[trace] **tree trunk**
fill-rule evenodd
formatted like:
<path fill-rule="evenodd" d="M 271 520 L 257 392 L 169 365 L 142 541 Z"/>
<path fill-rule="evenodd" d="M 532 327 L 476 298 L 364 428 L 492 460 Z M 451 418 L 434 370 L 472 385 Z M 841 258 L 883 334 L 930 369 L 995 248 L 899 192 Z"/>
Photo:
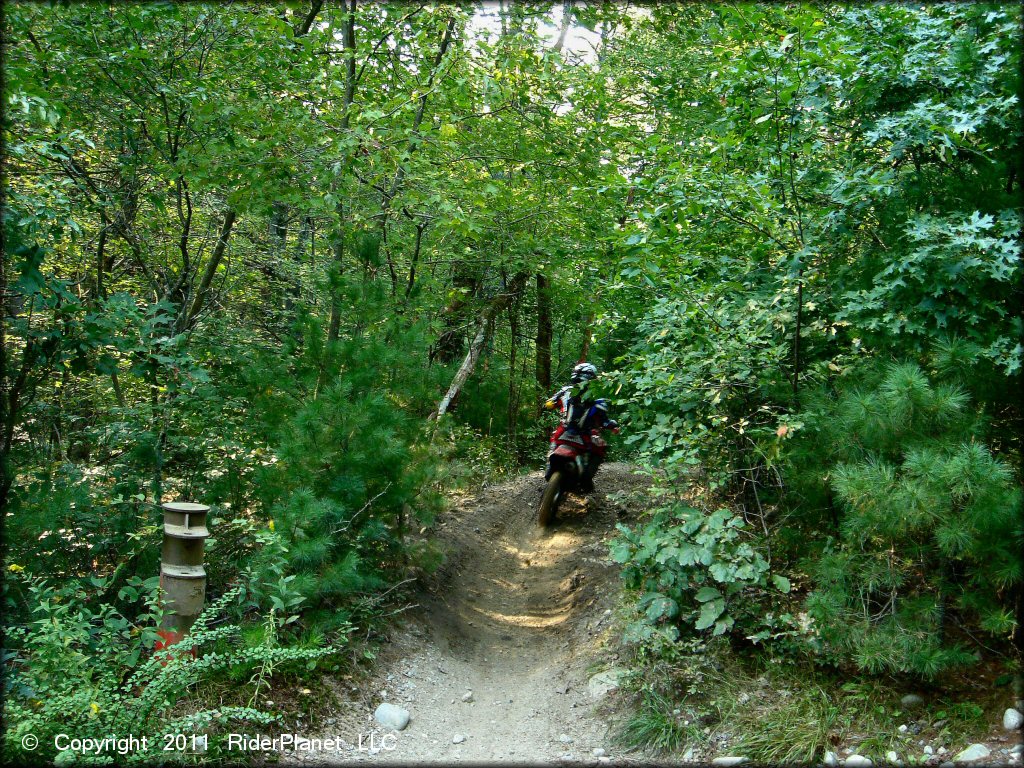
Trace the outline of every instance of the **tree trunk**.
<path fill-rule="evenodd" d="M 519 317 L 520 308 L 518 301 L 514 301 L 509 308 L 510 351 L 507 414 L 507 432 L 510 438 L 514 440 L 517 427 L 518 400 L 516 389 L 516 373 L 515 369 L 517 356 Z"/>
<path fill-rule="evenodd" d="M 308 33 L 323 5 L 324 0 L 313 0 L 310 10 L 301 23 L 293 29 L 295 37 L 302 37 Z"/>
<path fill-rule="evenodd" d="M 596 308 L 592 308 L 588 313 L 584 323 L 583 336 L 583 340 L 579 357 L 577 362 L 586 362 L 589 355 L 593 332 L 593 325 L 596 318 Z M 628 217 L 629 207 L 633 204 L 635 197 L 635 186 L 630 186 L 623 211 L 618 220 L 618 229 L 622 230 Z M 609 258 L 607 263 L 611 263 L 611 257 L 613 253 L 613 246 L 609 244 L 607 252 Z"/>
<path fill-rule="evenodd" d="M 8 492 L 13 483 L 13 477 L 8 458 L 13 436 L 17 401 L 16 395 L 11 391 L 8 375 L 7 325 L 9 316 L 13 319 L 15 313 L 9 304 L 9 296 L 7 288 L 7 257 L 8 249 L 14 246 L 10 243 L 4 242 L 4 257 L 0 259 L 0 428 L 2 432 L 0 436 L 0 515 L 5 514 Z"/>
<path fill-rule="evenodd" d="M 443 363 L 454 362 L 463 349 L 464 341 L 464 309 L 479 290 L 480 278 L 476 268 L 459 259 L 452 266 L 452 298 L 442 312 L 445 328 L 430 353 L 430 361 L 437 360 Z"/>
<path fill-rule="evenodd" d="M 176 329 L 179 333 L 193 326 L 205 303 L 218 268 L 223 259 L 230 234 L 236 219 L 236 214 L 234 210 L 228 209 L 225 213 L 223 224 L 213 253 L 207 265 L 199 285 L 196 289 L 192 305 L 186 310 L 183 306 Z"/>
<path fill-rule="evenodd" d="M 545 397 L 550 393 L 551 383 L 551 356 L 552 324 L 550 310 L 550 297 L 548 280 L 542 273 L 537 272 L 536 279 L 537 323 L 536 348 L 536 379 L 540 397 Z"/>
<path fill-rule="evenodd" d="M 475 367 L 495 316 L 502 310 L 511 304 L 525 284 L 527 273 L 519 272 L 509 283 L 505 292 L 494 298 L 491 302 L 480 314 L 476 323 L 477 329 L 468 351 L 448 390 L 435 411 L 431 413 L 430 420 L 438 419 L 446 413 Z"/>
<path fill-rule="evenodd" d="M 408 279 L 405 294 L 406 301 L 410 298 L 412 292 L 415 284 L 416 274 L 421 248 L 423 234 L 428 222 L 414 222 L 416 232 L 413 251 L 411 258 Z M 413 218 L 406 210 L 406 216 Z"/>
<path fill-rule="evenodd" d="M 321 362 L 313 397 L 316 398 L 326 383 L 326 378 L 331 366 L 332 350 L 340 335 L 341 315 L 342 306 L 339 282 L 342 276 L 344 253 L 344 205 L 339 182 L 337 178 L 331 183 L 331 192 L 337 196 L 338 201 L 335 206 L 337 223 L 331 238 L 332 262 L 329 269 L 330 305 L 330 313 L 327 336 L 321 358 Z M 356 83 L 355 51 L 355 18 L 358 0 L 349 0 L 346 23 L 343 32 L 343 45 L 346 59 L 345 74 L 345 89 L 342 110 L 341 128 L 342 134 L 348 130 Z M 350 161 L 350 157 L 344 157 L 342 167 Z"/>
<path fill-rule="evenodd" d="M 586 362 L 588 357 L 592 338 L 592 329 L 594 321 L 596 317 L 596 312 L 592 310 L 587 313 L 584 323 L 583 336 L 583 340 L 580 354 L 578 358 L 578 363 Z"/>
<path fill-rule="evenodd" d="M 332 192 L 338 195 L 336 210 L 338 221 L 332 240 L 333 262 L 331 268 L 331 308 L 327 340 L 327 349 L 338 340 L 340 332 L 341 298 L 336 283 L 340 279 L 344 252 L 343 227 L 343 203 L 336 181 L 332 186 Z M 354 29 L 357 0 L 349 0 L 348 15 L 343 34 L 343 44 L 346 54 L 345 87 L 341 125 L 342 132 L 347 131 L 350 121 L 351 107 L 354 101 L 355 85 L 355 34 Z M 326 362 L 327 351 L 325 350 L 325 364 L 321 366 L 321 372 L 317 385 L 317 391 L 321 388 L 327 367 Z"/>
<path fill-rule="evenodd" d="M 794 356 L 794 363 L 792 387 L 793 393 L 794 406 L 799 408 L 799 382 L 801 363 L 801 350 L 800 346 L 803 315 L 803 268 L 801 268 L 798 275 L 796 317 L 794 338 L 793 342 Z"/>
<path fill-rule="evenodd" d="M 552 50 L 559 53 L 562 51 L 572 19 L 572 13 L 571 11 L 573 0 L 564 0 L 563 7 L 561 25 L 559 36 L 552 48 Z"/>
<path fill-rule="evenodd" d="M 106 289 L 104 280 L 107 267 L 106 260 L 106 251 L 107 235 L 109 227 L 105 212 L 101 208 L 100 217 L 100 228 L 98 239 L 96 259 L 96 279 L 95 283 L 94 296 L 97 301 L 102 300 L 105 296 Z"/>
<path fill-rule="evenodd" d="M 425 87 L 418 104 L 405 154 L 408 159 L 415 153 L 418 143 L 419 130 L 425 114 L 425 108 L 436 77 L 453 38 L 456 19 L 452 14 L 447 23 Z M 380 220 L 381 241 L 385 249 L 392 286 L 392 296 L 397 293 L 397 277 L 394 265 L 387 246 L 387 230 L 390 210 L 392 201 L 398 193 L 404 181 L 406 170 L 405 163 L 399 162 L 395 176 L 388 188 L 384 190 L 381 201 Z"/>
<path fill-rule="evenodd" d="M 311 218 L 307 215 L 301 217 L 301 223 L 294 249 L 292 259 L 295 266 L 294 275 L 289 283 L 285 298 L 285 310 L 290 316 L 294 311 L 301 298 L 301 283 L 297 267 L 302 263 L 305 253 L 305 243 L 312 240 Z"/>
<path fill-rule="evenodd" d="M 444 415 L 475 367 L 485 340 L 488 328 L 491 322 L 490 318 L 482 317 L 477 326 L 477 331 L 464 360 L 445 395 L 439 404 L 436 411 L 430 418 L 437 419 Z"/>

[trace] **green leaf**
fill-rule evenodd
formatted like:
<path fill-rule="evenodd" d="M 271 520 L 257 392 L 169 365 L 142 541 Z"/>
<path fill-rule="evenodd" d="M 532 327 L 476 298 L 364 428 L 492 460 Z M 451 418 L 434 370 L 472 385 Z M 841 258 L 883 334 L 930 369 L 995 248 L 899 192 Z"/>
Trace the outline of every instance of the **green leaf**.
<path fill-rule="evenodd" d="M 722 597 L 721 592 L 717 589 L 709 586 L 705 586 L 696 593 L 695 598 L 698 602 L 704 603 L 710 600 Z"/>
<path fill-rule="evenodd" d="M 713 600 L 703 605 L 694 628 L 702 630 L 709 628 L 717 620 L 724 610 L 724 600 Z"/>
<path fill-rule="evenodd" d="M 658 595 L 649 604 L 645 614 L 648 619 L 653 622 L 663 618 L 671 618 L 678 614 L 678 606 L 675 600 L 664 595 Z"/>

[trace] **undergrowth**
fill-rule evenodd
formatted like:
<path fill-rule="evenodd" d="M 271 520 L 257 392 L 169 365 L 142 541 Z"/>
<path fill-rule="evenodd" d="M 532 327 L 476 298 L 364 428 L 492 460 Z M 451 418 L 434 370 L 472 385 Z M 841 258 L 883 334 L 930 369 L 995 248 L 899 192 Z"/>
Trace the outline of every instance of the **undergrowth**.
<path fill-rule="evenodd" d="M 197 620 L 189 635 L 170 650 L 154 650 L 162 614 L 157 585 L 140 583 L 136 586 L 146 608 L 133 622 L 109 604 L 92 611 L 71 587 L 55 588 L 38 579 L 25 585 L 36 607 L 32 624 L 6 627 L 6 640 L 11 650 L 5 655 L 4 748 L 7 761 L 53 761 L 58 764 L 90 762 L 76 747 L 65 748 L 56 740 L 61 734 L 100 742 L 110 735 L 147 739 L 118 757 L 119 762 L 192 761 L 197 757 L 179 748 L 166 752 L 164 734 L 214 735 L 239 724 L 269 727 L 279 716 L 258 708 L 258 699 L 274 674 L 295 675 L 310 671 L 337 649 L 312 642 L 288 647 L 279 633 L 283 624 L 273 612 L 265 619 L 266 632 L 257 644 L 248 642 L 236 624 L 213 625 L 237 596 L 237 590 L 229 591 L 211 604 Z M 244 672 L 234 687 L 242 701 L 194 697 L 199 686 L 240 670 Z M 210 738 L 205 758 L 217 756 L 222 746 Z M 111 755 L 102 755 L 93 762 L 109 762 Z"/>
<path fill-rule="evenodd" d="M 985 737 L 989 724 L 984 708 L 949 691 L 942 695 L 926 695 L 920 708 L 909 708 L 902 703 L 907 684 L 895 678 L 852 681 L 837 671 L 822 669 L 800 669 L 764 653 L 743 658 L 726 642 L 717 640 L 709 642 L 685 641 L 654 651 L 649 647 L 637 648 L 632 673 L 624 677 L 624 688 L 631 697 L 630 712 L 617 726 L 615 740 L 620 746 L 660 754 L 688 752 L 695 761 L 725 754 L 746 756 L 751 761 L 779 764 L 820 762 L 828 751 L 839 752 L 845 745 L 879 762 L 892 750 L 906 763 L 921 759 L 920 740 L 954 751 Z"/>

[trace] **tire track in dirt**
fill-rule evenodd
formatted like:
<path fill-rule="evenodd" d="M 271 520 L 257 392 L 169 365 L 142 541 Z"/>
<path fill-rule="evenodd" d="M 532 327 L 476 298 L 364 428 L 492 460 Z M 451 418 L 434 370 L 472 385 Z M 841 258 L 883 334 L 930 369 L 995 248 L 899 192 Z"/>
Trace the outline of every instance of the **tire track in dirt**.
<path fill-rule="evenodd" d="M 312 764 L 371 761 L 383 764 L 446 764 L 457 761 L 534 763 L 567 760 L 599 761 L 595 747 L 619 762 L 609 741 L 607 712 L 609 697 L 597 698 L 587 689 L 590 676 L 616 661 L 602 646 L 610 636 L 611 613 L 619 592 L 618 568 L 607 559 L 607 542 L 614 534 L 615 521 L 635 518 L 637 504 L 620 493 L 641 490 L 648 481 L 624 463 L 609 463 L 597 475 L 597 490 L 584 500 L 571 495 L 563 503 L 558 522 L 547 532 L 536 526 L 536 510 L 545 481 L 539 471 L 482 489 L 478 495 L 459 499 L 438 523 L 438 538 L 447 555 L 445 565 L 426 582 L 415 609 L 394 629 L 369 684 L 360 686 L 361 700 L 311 730 L 310 736 L 340 736 L 349 744 L 335 752 L 285 754 L 285 761 Z M 381 700 L 397 704 L 411 711 L 410 724 L 391 738 L 371 717 Z M 374 751 L 367 747 L 384 744 L 393 748 Z M 472 701 L 462 700 L 471 691 Z"/>

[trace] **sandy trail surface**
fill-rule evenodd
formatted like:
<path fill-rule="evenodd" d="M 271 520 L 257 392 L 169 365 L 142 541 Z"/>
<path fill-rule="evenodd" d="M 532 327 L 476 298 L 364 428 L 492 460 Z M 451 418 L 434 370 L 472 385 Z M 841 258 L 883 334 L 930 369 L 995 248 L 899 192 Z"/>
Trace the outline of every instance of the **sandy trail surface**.
<path fill-rule="evenodd" d="M 610 743 L 609 712 L 616 699 L 615 690 L 599 695 L 593 677 L 616 667 L 610 616 L 619 590 L 617 567 L 608 560 L 607 545 L 617 520 L 635 518 L 636 502 L 628 499 L 647 484 L 624 463 L 605 464 L 596 480 L 597 490 L 586 499 L 568 496 L 555 525 L 546 531 L 537 528 L 536 511 L 545 481 L 539 471 L 482 489 L 477 495 L 461 498 L 438 524 L 440 542 L 447 554 L 446 562 L 417 595 L 417 607 L 398 618 L 371 678 L 350 690 L 351 703 L 333 716 L 298 731 L 309 737 L 339 737 L 346 743 L 330 751 L 285 753 L 282 757 L 287 763 L 324 764 L 371 761 L 381 764 L 447 764 L 455 761 L 517 763 L 628 761 Z M 371 715 L 380 702 L 393 703 L 411 712 L 409 725 L 399 732 L 380 727 Z"/>

